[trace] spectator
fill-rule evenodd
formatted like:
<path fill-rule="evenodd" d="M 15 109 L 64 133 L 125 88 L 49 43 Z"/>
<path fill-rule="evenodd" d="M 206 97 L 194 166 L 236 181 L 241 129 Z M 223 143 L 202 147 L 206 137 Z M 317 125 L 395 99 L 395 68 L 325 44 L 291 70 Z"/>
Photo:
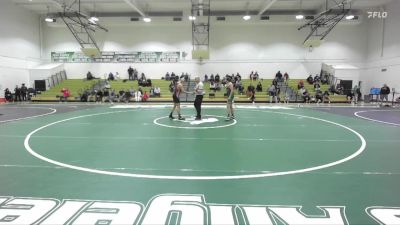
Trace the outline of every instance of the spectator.
<path fill-rule="evenodd" d="M 289 76 L 287 72 L 285 72 L 285 74 L 283 76 L 284 82 L 287 83 L 288 83 L 289 79 Z"/>
<path fill-rule="evenodd" d="M 12 95 L 11 91 L 7 88 L 6 87 L 4 94 L 5 98 L 7 102 L 11 102 L 12 100 Z"/>
<path fill-rule="evenodd" d="M 209 78 L 210 82 L 214 82 L 215 81 L 214 76 L 212 73 L 210 76 L 210 80 Z"/>
<path fill-rule="evenodd" d="M 304 103 L 310 103 L 311 98 L 308 92 L 305 88 L 306 87 L 304 87 L 300 89 L 300 93 L 303 98 Z"/>
<path fill-rule="evenodd" d="M 253 80 L 254 74 L 254 72 L 252 70 L 249 76 L 250 80 Z"/>
<path fill-rule="evenodd" d="M 87 76 L 88 77 L 85 79 L 90 80 L 96 79 L 95 78 L 90 71 L 88 71 Z"/>
<path fill-rule="evenodd" d="M 210 90 L 214 91 L 215 92 L 216 91 L 216 87 L 215 82 L 211 81 L 210 84 Z"/>
<path fill-rule="evenodd" d="M 170 76 L 169 72 L 167 72 L 165 76 L 165 80 L 168 81 L 171 79 Z"/>
<path fill-rule="evenodd" d="M 220 82 L 220 76 L 218 73 L 215 77 L 215 82 L 218 83 Z"/>
<path fill-rule="evenodd" d="M 144 73 L 141 73 L 141 77 L 140 80 L 145 81 L 146 81 L 146 77 Z"/>
<path fill-rule="evenodd" d="M 62 93 L 62 97 L 61 95 L 60 100 L 61 102 L 65 102 L 69 99 L 67 98 L 70 97 L 70 93 L 68 89 L 64 87 L 65 88 L 62 88 L 60 92 Z"/>
<path fill-rule="evenodd" d="M 250 82 L 250 84 L 247 89 L 248 100 L 249 99 L 253 104 L 255 101 L 255 88 Z"/>
<path fill-rule="evenodd" d="M 154 89 L 154 95 L 157 97 L 161 97 L 161 91 L 160 87 L 156 86 Z"/>
<path fill-rule="evenodd" d="M 282 81 L 283 77 L 282 73 L 279 71 L 276 73 L 275 80 L 276 78 L 278 82 Z"/>
<path fill-rule="evenodd" d="M 358 94 L 359 90 L 358 85 L 355 85 L 352 91 L 354 96 L 354 103 L 357 104 L 359 99 L 359 95 Z"/>
<path fill-rule="evenodd" d="M 142 101 L 145 102 L 149 99 L 149 96 L 147 92 L 145 91 L 142 98 Z"/>
<path fill-rule="evenodd" d="M 24 83 L 23 83 L 21 87 L 21 95 L 22 101 L 27 101 L 27 98 L 28 90 Z"/>
<path fill-rule="evenodd" d="M 176 75 L 175 74 L 174 72 L 171 72 L 171 75 L 170 80 L 173 81 L 174 80 Z"/>
<path fill-rule="evenodd" d="M 320 77 L 317 73 L 317 75 L 315 75 L 314 80 L 314 82 L 320 82 Z"/>
<path fill-rule="evenodd" d="M 325 103 L 325 101 L 328 101 L 329 105 L 331 103 L 330 98 L 330 96 L 329 91 L 325 91 L 323 94 L 323 103 Z"/>
<path fill-rule="evenodd" d="M 134 97 L 135 97 L 135 101 L 138 102 L 142 101 L 142 95 L 141 91 L 137 90 L 139 91 L 136 91 Z"/>
<path fill-rule="evenodd" d="M 21 90 L 18 86 L 17 84 L 16 87 L 14 90 L 14 101 L 21 101 Z"/>
<path fill-rule="evenodd" d="M 241 76 L 238 72 L 235 77 L 235 80 L 241 81 Z"/>
<path fill-rule="evenodd" d="M 108 75 L 108 79 L 106 80 L 110 81 L 114 81 L 115 80 L 114 75 L 111 71 Z"/>
<path fill-rule="evenodd" d="M 133 72 L 134 75 L 133 80 L 138 80 L 138 72 L 135 68 Z"/>
<path fill-rule="evenodd" d="M 96 90 L 95 93 L 96 91 L 96 96 L 95 101 L 97 104 L 97 102 L 101 103 L 103 99 L 103 94 L 102 90 Z"/>
<path fill-rule="evenodd" d="M 323 94 L 321 90 L 320 89 L 316 91 L 316 95 L 315 96 L 317 104 L 321 103 L 322 101 L 323 103 Z"/>
<path fill-rule="evenodd" d="M 320 85 L 318 81 L 317 80 L 314 84 L 314 90 L 317 91 L 321 89 Z"/>
<path fill-rule="evenodd" d="M 299 90 L 304 87 L 304 81 L 302 80 L 301 79 L 298 83 L 298 90 Z"/>
<path fill-rule="evenodd" d="M 314 83 L 314 79 L 313 79 L 312 75 L 309 75 L 309 76 L 306 81 L 310 84 L 313 84 Z"/>
<path fill-rule="evenodd" d="M 262 86 L 261 82 L 259 82 L 256 87 L 256 91 L 258 92 L 262 92 L 263 89 Z"/>
<path fill-rule="evenodd" d="M 276 92 L 276 88 L 275 85 L 271 84 L 269 88 L 268 87 L 268 91 L 270 98 L 270 102 L 271 104 L 274 99 L 275 103 L 277 102 Z"/>
<path fill-rule="evenodd" d="M 134 71 L 132 67 L 130 66 L 127 71 L 128 71 L 128 75 L 129 75 L 128 79 L 130 80 L 134 80 Z"/>
<path fill-rule="evenodd" d="M 254 73 L 254 77 L 256 81 L 257 80 L 259 79 L 259 75 L 257 71 Z"/>
<path fill-rule="evenodd" d="M 349 91 L 346 96 L 346 98 L 349 104 L 350 103 L 351 103 L 354 98 L 354 94 L 353 91 Z"/>
<path fill-rule="evenodd" d="M 208 82 L 208 75 L 206 73 L 204 77 L 204 82 Z"/>
<path fill-rule="evenodd" d="M 290 100 L 290 95 L 289 91 L 286 91 L 285 96 L 284 102 L 285 104 L 289 104 Z"/>
<path fill-rule="evenodd" d="M 381 89 L 380 93 L 381 103 L 382 101 L 382 104 L 385 99 L 387 103 L 388 99 L 388 95 L 390 94 L 390 88 L 386 85 L 388 84 L 384 84 L 384 85 Z"/>

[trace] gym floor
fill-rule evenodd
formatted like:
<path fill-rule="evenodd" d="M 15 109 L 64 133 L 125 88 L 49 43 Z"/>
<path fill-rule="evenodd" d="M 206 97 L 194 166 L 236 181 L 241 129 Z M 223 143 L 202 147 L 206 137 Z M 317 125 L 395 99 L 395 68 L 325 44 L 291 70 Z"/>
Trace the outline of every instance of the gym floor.
<path fill-rule="evenodd" d="M 230 206 L 233 224 L 271 224 L 292 224 L 301 223 L 299 218 L 291 222 L 295 213 L 278 209 L 296 209 L 307 224 L 339 224 L 341 223 L 327 223 L 336 216 L 341 217 L 343 224 L 389 224 L 385 221 L 400 221 L 398 217 L 385 215 L 379 209 L 398 209 L 400 202 L 399 188 L 400 184 L 400 138 L 400 110 L 373 106 L 358 107 L 340 106 L 297 107 L 297 105 L 236 105 L 236 120 L 224 121 L 226 114 L 224 105 L 204 105 L 202 122 L 193 121 L 194 109 L 192 105 L 183 105 L 182 112 L 186 121 L 170 120 L 168 116 L 171 105 L 30 104 L 18 105 L 0 105 L 0 197 L 0 211 L 0 223 L 9 221 L 18 223 L 18 218 L 2 217 L 2 209 L 10 209 L 12 199 L 55 199 L 60 202 L 67 199 L 91 201 L 136 202 L 142 209 L 134 221 L 141 224 L 162 222 L 171 224 L 197 221 L 195 217 L 185 217 L 185 210 L 175 209 L 170 204 L 171 212 L 164 218 L 161 214 L 155 217 L 150 206 L 161 196 L 201 196 L 202 202 L 198 203 L 207 215 L 211 213 L 210 217 L 199 223 L 229 223 L 229 218 L 218 219 L 215 214 L 227 212 L 210 205 Z M 35 218 L 36 223 L 43 224 L 61 208 L 58 204 L 51 212 Z M 75 215 L 55 222 L 66 223 L 79 223 L 79 216 Z M 257 207 L 264 207 L 265 218 L 260 216 Z M 112 220 L 98 220 L 102 224 L 111 224 Z M 336 209 L 340 210 L 340 215 L 334 214 Z"/>

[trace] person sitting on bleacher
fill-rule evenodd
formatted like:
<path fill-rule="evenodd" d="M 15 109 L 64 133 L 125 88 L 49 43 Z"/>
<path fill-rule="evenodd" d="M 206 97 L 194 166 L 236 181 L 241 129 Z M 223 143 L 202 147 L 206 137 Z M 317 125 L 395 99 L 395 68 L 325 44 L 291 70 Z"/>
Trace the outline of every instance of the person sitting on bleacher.
<path fill-rule="evenodd" d="M 216 81 L 215 80 L 213 73 L 212 75 L 211 73 L 209 81 L 212 82 Z"/>
<path fill-rule="evenodd" d="M 62 92 L 62 96 L 60 97 L 60 101 L 64 102 L 65 100 L 65 103 L 68 99 L 69 96 L 70 98 L 70 90 L 69 92 L 68 88 L 64 88 L 66 87 L 62 88 L 60 92 Z"/>
<path fill-rule="evenodd" d="M 349 104 L 351 104 L 352 100 L 354 99 L 354 95 L 353 91 L 349 91 L 346 96 L 346 98 Z"/>
<path fill-rule="evenodd" d="M 298 86 L 298 90 L 299 90 L 304 87 L 304 81 L 302 80 L 301 79 L 298 83 L 297 88 Z"/>
<path fill-rule="evenodd" d="M 277 102 L 276 93 L 276 89 L 275 85 L 271 84 L 269 88 L 268 89 L 268 93 L 270 97 L 270 102 L 271 104 L 274 99 L 275 103 Z"/>
<path fill-rule="evenodd" d="M 215 82 L 211 81 L 210 84 L 210 90 L 215 92 L 216 91 L 216 87 Z"/>
<path fill-rule="evenodd" d="M 165 80 L 168 81 L 170 80 L 170 75 L 168 71 L 165 76 Z"/>
<path fill-rule="evenodd" d="M 220 82 L 220 76 L 218 73 L 215 77 L 215 82 L 218 83 Z"/>
<path fill-rule="evenodd" d="M 137 92 L 136 90 L 134 97 L 135 97 L 135 101 L 138 102 L 142 101 L 142 92 L 138 90 Z"/>
<path fill-rule="evenodd" d="M 281 72 L 279 70 L 276 74 L 275 79 L 279 80 L 277 81 L 279 82 L 283 81 L 283 76 Z"/>
<path fill-rule="evenodd" d="M 313 79 L 312 75 L 309 75 L 308 79 L 307 77 L 307 81 L 309 84 L 313 84 L 314 83 L 314 79 Z"/>
<path fill-rule="evenodd" d="M 111 71 L 108 76 L 108 79 L 106 80 L 110 81 L 114 81 L 115 80 L 114 75 Z"/>
<path fill-rule="evenodd" d="M 208 82 L 208 75 L 206 73 L 204 76 L 204 80 L 202 81 L 207 82 Z"/>
<path fill-rule="evenodd" d="M 262 86 L 261 82 L 259 82 L 256 87 L 256 91 L 258 92 L 262 92 Z"/>
<path fill-rule="evenodd" d="M 306 89 L 305 88 L 304 86 L 301 90 L 300 88 L 300 92 L 303 98 L 304 103 L 309 103 L 311 99 L 310 95 Z"/>
<path fill-rule="evenodd" d="M 316 82 L 320 82 L 320 77 L 317 73 L 317 75 L 315 75 L 314 80 L 314 84 Z"/>
<path fill-rule="evenodd" d="M 284 82 L 287 83 L 288 83 L 289 79 L 289 75 L 286 71 L 285 74 L 283 76 Z"/>
<path fill-rule="evenodd" d="M 97 103 L 98 102 L 102 102 L 103 97 L 103 93 L 102 90 L 97 90 L 96 93 L 96 97 L 95 102 Z"/>
<path fill-rule="evenodd" d="M 154 89 L 154 96 L 159 97 L 161 97 L 161 91 L 160 87 L 156 86 Z"/>
<path fill-rule="evenodd" d="M 321 90 L 316 90 L 316 95 L 315 96 L 317 104 L 318 103 L 324 102 L 323 101 L 323 94 Z"/>
<path fill-rule="evenodd" d="M 250 84 L 247 89 L 247 95 L 249 100 L 253 103 L 255 102 L 255 88 L 250 82 Z"/>
<path fill-rule="evenodd" d="M 254 80 L 258 80 L 259 79 L 259 75 L 257 71 L 254 73 L 253 79 L 254 77 Z"/>
<path fill-rule="evenodd" d="M 241 81 L 241 76 L 238 72 L 235 77 L 235 80 Z"/>
<path fill-rule="evenodd" d="M 173 81 L 174 80 L 176 75 L 175 74 L 174 72 L 171 72 L 171 75 L 170 80 Z"/>
<path fill-rule="evenodd" d="M 88 71 L 87 76 L 87 80 L 91 80 L 95 79 L 95 78 L 90 71 Z"/>
<path fill-rule="evenodd" d="M 317 91 L 321 89 L 320 85 L 318 81 L 317 80 L 314 84 L 314 90 Z"/>
<path fill-rule="evenodd" d="M 150 97 L 146 91 L 145 91 L 143 95 L 142 100 L 144 102 L 146 102 Z"/>
<path fill-rule="evenodd" d="M 330 100 L 330 96 L 329 91 L 325 91 L 323 94 L 323 103 L 325 103 L 325 101 L 328 101 L 329 105 L 331 103 Z"/>

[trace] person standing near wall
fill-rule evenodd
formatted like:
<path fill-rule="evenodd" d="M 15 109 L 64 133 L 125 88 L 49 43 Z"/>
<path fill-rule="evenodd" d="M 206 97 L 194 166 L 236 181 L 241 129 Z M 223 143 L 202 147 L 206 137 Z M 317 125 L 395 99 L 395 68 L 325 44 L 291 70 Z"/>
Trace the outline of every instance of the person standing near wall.
<path fill-rule="evenodd" d="M 127 79 L 131 80 L 134 80 L 133 74 L 134 72 L 133 68 L 131 66 L 128 68 L 128 72 L 129 78 Z"/>
<path fill-rule="evenodd" d="M 21 87 L 21 93 L 22 101 L 27 101 L 27 98 L 28 90 L 24 83 L 23 83 Z"/>
<path fill-rule="evenodd" d="M 21 101 L 21 90 L 18 86 L 17 84 L 14 90 L 14 99 L 15 103 L 17 101 Z"/>
<path fill-rule="evenodd" d="M 196 116 L 195 120 L 201 120 L 201 107 L 203 99 L 204 93 L 205 95 L 204 89 L 204 85 L 202 81 L 201 83 L 200 77 L 195 77 L 196 86 L 195 86 L 194 90 L 194 94 L 196 95 L 194 103 L 194 106 L 196 110 L 197 115 Z"/>
<path fill-rule="evenodd" d="M 384 86 L 382 87 L 380 92 L 381 104 L 383 104 L 383 102 L 385 99 L 387 103 L 388 101 L 388 96 L 390 93 L 390 88 L 386 85 L 388 84 L 384 84 Z"/>

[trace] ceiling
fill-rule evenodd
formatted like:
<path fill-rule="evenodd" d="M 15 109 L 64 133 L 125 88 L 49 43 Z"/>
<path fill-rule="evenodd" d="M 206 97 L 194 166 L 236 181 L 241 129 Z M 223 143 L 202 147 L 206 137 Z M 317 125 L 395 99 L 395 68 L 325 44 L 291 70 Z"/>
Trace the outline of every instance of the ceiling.
<path fill-rule="evenodd" d="M 142 12 L 182 12 L 183 15 L 189 14 L 191 7 L 191 0 L 129 0 L 137 6 Z M 124 0 L 81 0 L 81 6 L 82 10 L 87 12 L 122 13 L 137 12 Z M 211 11 L 256 11 L 258 12 L 266 6 L 271 0 L 211 0 Z M 310 10 L 317 11 L 325 8 L 326 0 L 276 0 L 268 10 L 269 11 L 289 11 Z M 51 12 L 60 11 L 60 3 L 72 4 L 75 0 L 11 0 L 16 4 L 38 14 L 47 14 L 47 7 L 49 7 Z M 366 10 L 384 5 L 392 0 L 351 0 L 352 9 L 361 10 Z M 330 2 L 334 2 L 334 0 L 327 0 Z M 338 2 L 341 0 L 335 0 Z"/>

